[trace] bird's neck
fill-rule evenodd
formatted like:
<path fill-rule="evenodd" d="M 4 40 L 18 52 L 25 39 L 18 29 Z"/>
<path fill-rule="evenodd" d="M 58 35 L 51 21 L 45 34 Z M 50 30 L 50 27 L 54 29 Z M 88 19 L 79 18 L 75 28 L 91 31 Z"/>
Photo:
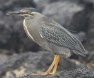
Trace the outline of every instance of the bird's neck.
<path fill-rule="evenodd" d="M 24 18 L 23 25 L 25 31 L 29 38 L 30 37 L 34 42 L 34 39 L 28 30 L 28 27 L 26 25 L 26 20 Z"/>

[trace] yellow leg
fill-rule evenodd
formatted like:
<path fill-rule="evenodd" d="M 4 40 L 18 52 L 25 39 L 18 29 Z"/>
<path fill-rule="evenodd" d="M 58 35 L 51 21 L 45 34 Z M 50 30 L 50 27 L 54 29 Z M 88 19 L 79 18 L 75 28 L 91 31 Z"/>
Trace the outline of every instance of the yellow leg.
<path fill-rule="evenodd" d="M 60 58 L 60 55 L 56 55 L 55 54 L 54 59 L 51 65 L 47 71 L 46 72 L 38 73 L 34 73 L 31 75 L 44 75 L 55 74 L 57 69 Z"/>

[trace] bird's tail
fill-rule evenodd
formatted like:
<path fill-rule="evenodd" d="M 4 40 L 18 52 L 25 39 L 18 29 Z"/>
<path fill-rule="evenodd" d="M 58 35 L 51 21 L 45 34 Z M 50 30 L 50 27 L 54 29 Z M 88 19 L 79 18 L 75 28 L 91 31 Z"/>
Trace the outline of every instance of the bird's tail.
<path fill-rule="evenodd" d="M 75 50 L 72 50 L 72 52 L 78 55 L 85 57 L 89 54 L 88 53 L 86 50 L 84 52 L 80 52 Z"/>

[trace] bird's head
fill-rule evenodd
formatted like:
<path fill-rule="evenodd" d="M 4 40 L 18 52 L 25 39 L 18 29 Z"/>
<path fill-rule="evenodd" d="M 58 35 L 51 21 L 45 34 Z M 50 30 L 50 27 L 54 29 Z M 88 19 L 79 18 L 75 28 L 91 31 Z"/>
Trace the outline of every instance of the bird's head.
<path fill-rule="evenodd" d="M 34 8 L 24 8 L 26 9 L 17 10 L 19 11 L 8 12 L 7 15 L 13 15 L 26 17 L 34 14 L 34 13 L 31 12 L 36 12 L 38 11 Z"/>

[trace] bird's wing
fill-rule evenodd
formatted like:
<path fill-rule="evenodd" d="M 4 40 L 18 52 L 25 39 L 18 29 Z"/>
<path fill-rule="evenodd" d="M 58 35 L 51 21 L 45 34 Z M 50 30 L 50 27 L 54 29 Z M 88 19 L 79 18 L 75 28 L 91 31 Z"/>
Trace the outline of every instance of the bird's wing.
<path fill-rule="evenodd" d="M 40 32 L 41 37 L 47 41 L 48 42 L 55 44 L 55 45 L 67 48 L 70 48 L 68 49 L 79 51 L 79 53 L 79 55 L 81 51 L 82 52 L 81 55 L 83 53 L 84 55 L 84 49 L 82 45 L 78 39 L 67 30 L 63 27 L 60 27 L 62 26 L 57 23 L 53 21 L 51 21 L 47 23 L 47 19 L 46 21 L 43 25 L 42 23 L 41 34 Z"/>

